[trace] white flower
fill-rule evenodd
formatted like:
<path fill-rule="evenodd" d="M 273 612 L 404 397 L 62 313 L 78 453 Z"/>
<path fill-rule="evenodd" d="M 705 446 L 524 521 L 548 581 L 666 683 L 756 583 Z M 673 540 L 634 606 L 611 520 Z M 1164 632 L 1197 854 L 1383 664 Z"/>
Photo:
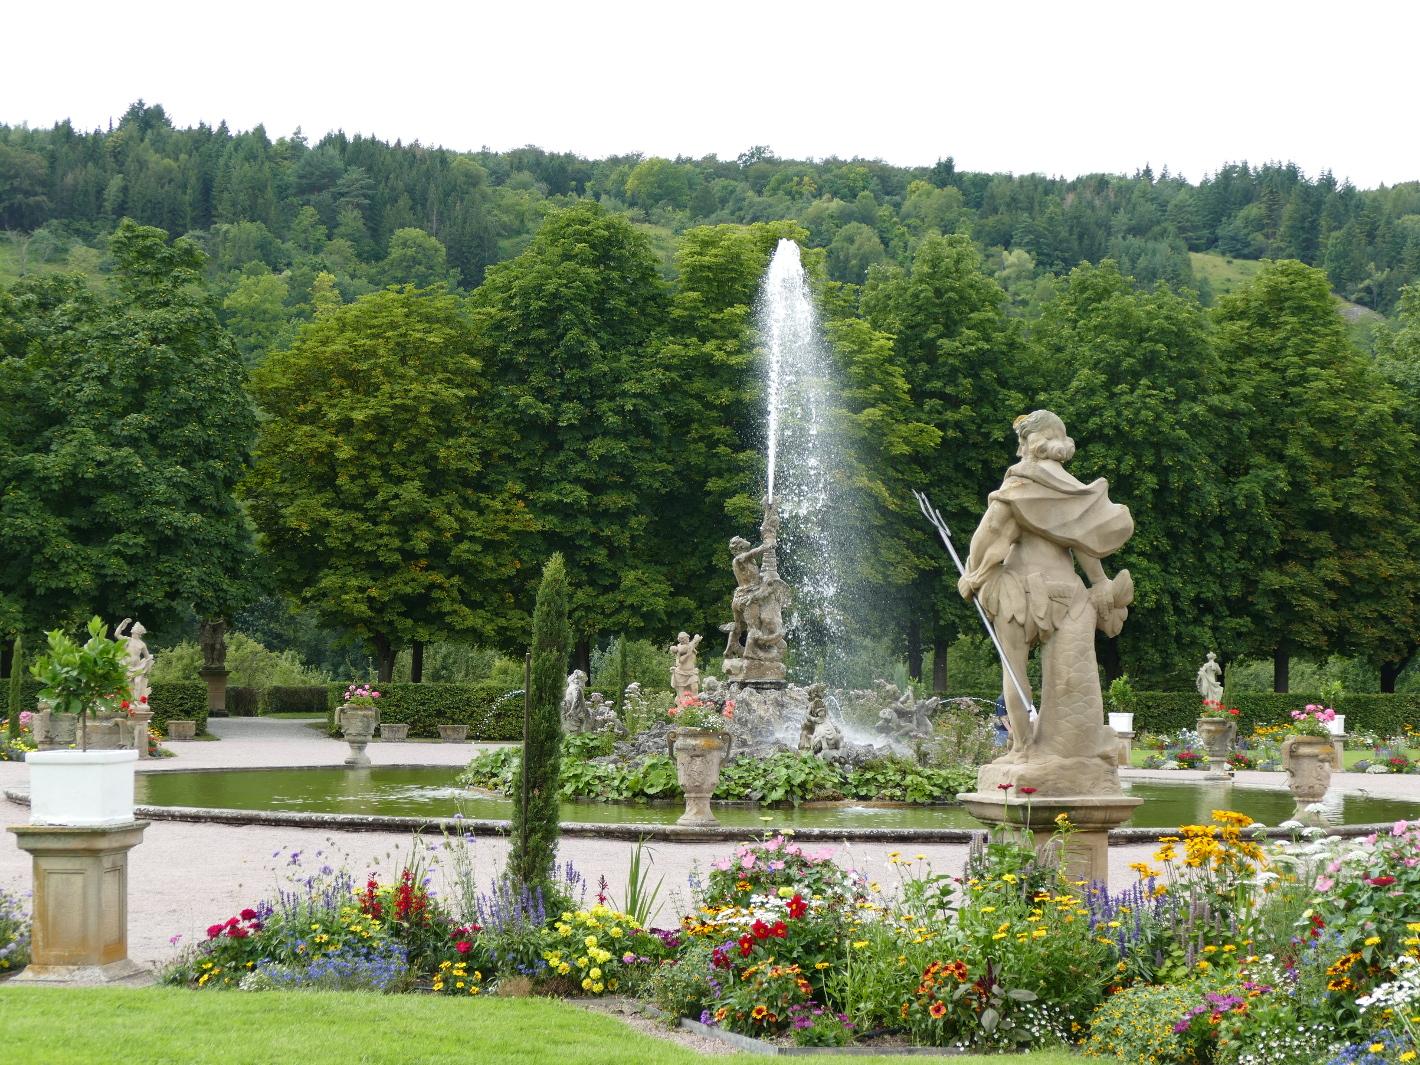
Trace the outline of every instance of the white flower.
<path fill-rule="evenodd" d="M 1302 823 L 1293 819 L 1289 819 L 1279 824 L 1278 828 L 1284 830 L 1293 831 L 1301 829 L 1304 827 Z"/>

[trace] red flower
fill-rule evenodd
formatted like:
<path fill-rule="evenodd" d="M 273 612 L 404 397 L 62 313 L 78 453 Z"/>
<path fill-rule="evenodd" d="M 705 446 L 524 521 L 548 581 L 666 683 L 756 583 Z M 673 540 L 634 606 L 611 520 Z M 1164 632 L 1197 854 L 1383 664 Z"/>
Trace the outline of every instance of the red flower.
<path fill-rule="evenodd" d="M 1378 887 L 1388 887 L 1396 882 L 1396 877 L 1388 875 L 1367 878 L 1367 882 L 1373 886 Z"/>
<path fill-rule="evenodd" d="M 792 919 L 799 919 L 804 916 L 808 908 L 807 904 L 800 894 L 795 894 L 790 900 L 787 906 L 787 910 L 788 916 Z"/>
<path fill-rule="evenodd" d="M 769 928 L 769 936 L 779 938 L 785 938 L 787 935 L 787 928 L 784 921 L 778 920 Z"/>
<path fill-rule="evenodd" d="M 235 917 L 230 917 L 225 924 L 225 928 L 235 928 L 239 923 L 239 918 Z"/>
<path fill-rule="evenodd" d="M 467 954 L 471 949 L 471 943 L 466 940 L 461 940 L 455 944 L 455 949 L 460 955 Z"/>
<path fill-rule="evenodd" d="M 246 938 L 249 934 L 246 929 L 239 927 L 233 927 L 227 933 L 230 938 L 237 939 Z"/>
<path fill-rule="evenodd" d="M 749 957 L 753 949 L 754 940 L 751 935 L 745 934 L 740 937 L 738 944 L 742 957 Z"/>
<path fill-rule="evenodd" d="M 1014 786 L 1010 783 L 998 783 L 997 788 L 1004 791 L 1009 790 Z"/>
<path fill-rule="evenodd" d="M 257 916 L 256 911 L 250 908 L 244 908 L 240 913 L 240 918 L 244 921 L 249 921 L 254 920 Z"/>
<path fill-rule="evenodd" d="M 207 928 L 207 938 L 215 938 L 221 934 L 225 927 L 223 924 L 215 924 Z"/>
<path fill-rule="evenodd" d="M 146 705 L 148 702 L 148 695 L 144 695 L 139 697 L 139 702 Z"/>
<path fill-rule="evenodd" d="M 1020 793 L 1028 796 L 1036 793 L 1038 789 L 1030 786 L 1025 786 L 1018 789 Z"/>
<path fill-rule="evenodd" d="M 769 937 L 771 933 L 770 927 L 761 920 L 757 918 L 751 926 L 750 931 L 754 939 L 763 939 Z"/>

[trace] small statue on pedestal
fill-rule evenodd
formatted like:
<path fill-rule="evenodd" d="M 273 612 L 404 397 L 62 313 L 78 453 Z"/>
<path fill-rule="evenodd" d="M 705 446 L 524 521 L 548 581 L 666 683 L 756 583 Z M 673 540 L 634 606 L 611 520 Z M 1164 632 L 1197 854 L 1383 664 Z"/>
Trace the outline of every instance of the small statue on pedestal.
<path fill-rule="evenodd" d="M 678 634 L 676 643 L 669 648 L 676 658 L 671 671 L 671 685 L 677 696 L 698 694 L 700 680 L 697 659 L 697 651 L 702 639 L 700 633 L 692 638 L 683 631 Z"/>

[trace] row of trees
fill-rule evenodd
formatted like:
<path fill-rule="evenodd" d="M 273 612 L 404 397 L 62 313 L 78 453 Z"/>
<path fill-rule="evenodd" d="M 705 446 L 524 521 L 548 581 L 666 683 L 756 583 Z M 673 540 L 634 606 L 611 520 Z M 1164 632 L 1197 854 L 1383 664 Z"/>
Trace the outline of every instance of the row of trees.
<path fill-rule="evenodd" d="M 404 287 L 326 303 L 288 346 L 268 353 L 244 390 L 239 356 L 197 283 L 201 257 L 190 244 L 127 222 L 116 233 L 115 291 L 94 294 L 70 278 L 28 278 L 1 296 L 0 357 L 0 600 L 8 627 L 31 629 L 100 609 L 169 618 L 182 607 L 227 613 L 262 581 L 368 640 L 388 677 L 396 651 L 438 638 L 522 644 L 538 561 L 560 552 L 567 562 L 570 627 L 582 662 L 602 635 L 711 631 L 726 616 L 725 542 L 757 525 L 762 467 L 761 404 L 748 318 L 773 244 L 805 233 L 793 222 L 691 228 L 678 243 L 674 283 L 662 278 L 651 241 L 624 217 L 582 201 L 550 214 L 525 251 L 492 269 L 473 294 Z M 967 235 L 927 235 L 906 267 L 876 266 L 861 289 L 829 280 L 824 249 L 808 251 L 841 384 L 833 419 L 847 447 L 838 525 L 863 547 L 852 571 L 863 631 L 897 633 L 914 669 L 929 645 L 944 684 L 947 646 L 974 625 L 909 494 L 927 487 L 964 540 L 1013 455 L 1012 418 L 1039 405 L 1059 412 L 1081 445 L 1076 474 L 1106 477 L 1135 514 L 1138 532 L 1116 562 L 1133 570 L 1139 594 L 1131 623 L 1101 650 L 1106 669 L 1145 684 L 1177 685 L 1207 650 L 1273 658 L 1281 687 L 1292 655 L 1356 654 L 1392 685 L 1420 640 L 1420 502 L 1413 476 L 1420 416 L 1420 291 L 1410 289 L 1376 360 L 1353 349 L 1322 272 L 1295 261 L 1275 262 L 1211 311 L 1165 285 L 1141 290 L 1111 261 L 1074 268 L 1037 322 L 1019 320 Z M 259 534 L 260 555 L 252 556 L 246 518 Z"/>
<path fill-rule="evenodd" d="M 36 253 L 76 236 L 96 247 L 125 215 L 176 235 L 192 234 L 204 244 L 224 298 L 242 286 L 237 305 L 280 299 L 290 312 L 309 313 L 315 276 L 323 271 L 335 278 L 347 300 L 393 281 L 423 284 L 433 277 L 476 288 L 488 267 L 522 251 L 548 209 L 589 198 L 647 224 L 666 267 L 677 235 L 696 225 L 791 219 L 803 226 L 805 244 L 825 249 L 829 277 L 859 284 L 877 262 L 908 266 L 926 235 L 968 232 L 995 258 L 995 271 L 1020 303 L 1030 304 L 1037 282 L 1109 256 L 1142 282 L 1207 287 L 1193 275 L 1188 252 L 1212 251 L 1240 259 L 1291 258 L 1323 268 L 1339 294 L 1387 314 L 1396 307 L 1401 287 L 1420 278 L 1420 181 L 1361 191 L 1325 172 L 1309 180 L 1295 165 L 1231 163 L 1195 183 L 1147 166 L 1131 176 L 1096 174 L 1067 179 L 960 171 L 949 158 L 931 167 L 897 167 L 868 159 L 782 160 L 760 146 L 733 160 L 617 157 L 595 160 L 530 147 L 504 153 L 451 151 L 335 133 L 312 145 L 299 133 L 272 140 L 262 127 L 234 134 L 225 125 L 175 129 L 162 108 L 137 102 L 111 130 L 78 131 L 65 121 L 48 130 L 0 126 L 0 229 L 47 232 Z"/>

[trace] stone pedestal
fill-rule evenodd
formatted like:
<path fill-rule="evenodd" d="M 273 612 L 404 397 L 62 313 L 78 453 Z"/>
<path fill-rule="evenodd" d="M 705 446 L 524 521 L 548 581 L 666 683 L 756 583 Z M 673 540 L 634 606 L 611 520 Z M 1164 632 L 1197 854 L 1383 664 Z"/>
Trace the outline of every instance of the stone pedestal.
<path fill-rule="evenodd" d="M 368 768 L 371 764 L 366 749 L 373 736 L 378 720 L 378 711 L 372 707 L 359 707 L 346 704 L 340 708 L 340 726 L 351 751 L 343 764 L 353 768 Z"/>
<path fill-rule="evenodd" d="M 226 702 L 227 680 L 231 671 L 223 667 L 204 666 L 199 668 L 199 674 L 207 684 L 208 694 L 208 717 L 228 717 Z"/>
<path fill-rule="evenodd" d="M 1132 742 L 1136 735 L 1134 731 L 1117 731 L 1120 743 L 1119 766 L 1127 768 L 1132 766 Z"/>
<path fill-rule="evenodd" d="M 101 984 L 132 979 L 144 971 L 127 956 L 127 886 L 128 852 L 140 842 L 148 821 L 130 821 L 124 824 L 95 827 L 36 825 L 9 826 L 20 848 L 33 856 L 33 929 L 30 965 L 14 978 L 14 982 Z"/>
<path fill-rule="evenodd" d="M 1053 797 L 1017 796 L 1001 791 L 994 795 L 978 792 L 957 795 L 970 814 L 994 829 L 1019 832 L 1033 843 L 1038 854 L 1053 846 L 1053 835 L 1060 826 L 1056 820 L 1063 812 L 1074 829 L 1069 835 L 1065 853 L 1061 858 L 1061 869 L 1070 880 L 1108 883 L 1108 831 L 1126 821 L 1144 800 L 1123 794 L 1096 796 Z"/>
<path fill-rule="evenodd" d="M 149 747 L 149 728 L 153 714 L 149 711 L 135 711 L 130 714 L 130 720 L 133 733 L 133 742 L 140 759 L 146 759 L 150 758 Z"/>

